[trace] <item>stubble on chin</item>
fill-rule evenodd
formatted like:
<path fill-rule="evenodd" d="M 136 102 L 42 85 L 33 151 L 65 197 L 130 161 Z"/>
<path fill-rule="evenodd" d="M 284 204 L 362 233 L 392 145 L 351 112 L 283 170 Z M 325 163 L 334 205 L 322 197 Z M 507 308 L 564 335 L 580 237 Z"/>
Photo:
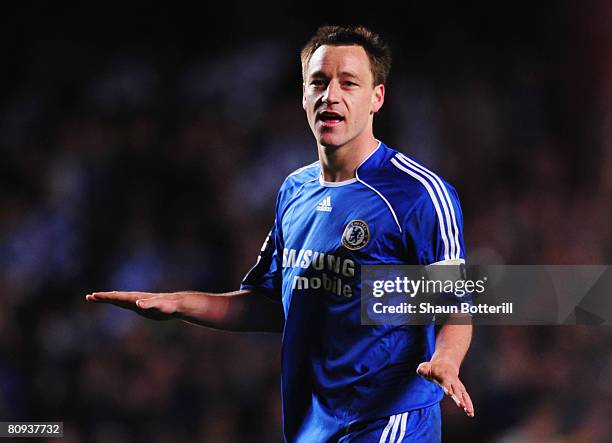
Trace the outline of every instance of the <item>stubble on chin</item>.
<path fill-rule="evenodd" d="M 326 140 L 326 136 L 322 136 L 317 138 L 317 144 L 323 148 L 325 152 L 329 154 L 334 152 L 339 149 L 347 143 L 345 142 L 335 142 L 331 140 Z"/>

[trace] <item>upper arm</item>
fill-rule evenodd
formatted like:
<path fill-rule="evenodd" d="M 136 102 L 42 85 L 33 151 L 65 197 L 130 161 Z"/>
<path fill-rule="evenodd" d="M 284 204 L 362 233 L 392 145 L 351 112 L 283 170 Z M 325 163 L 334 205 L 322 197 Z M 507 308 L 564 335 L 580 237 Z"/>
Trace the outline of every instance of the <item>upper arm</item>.
<path fill-rule="evenodd" d="M 463 238 L 463 218 L 459 199 L 455 190 L 441 179 L 440 182 L 428 189 L 424 189 L 412 208 L 404 225 L 404 232 L 406 242 L 413 248 L 418 264 L 425 265 L 442 262 L 461 263 L 465 260 L 465 250 Z"/>
<path fill-rule="evenodd" d="M 241 282 L 240 289 L 248 289 L 260 292 L 276 300 L 281 300 L 282 271 L 279 252 L 280 240 L 276 220 L 273 226 L 263 244 L 254 266 L 250 269 Z"/>

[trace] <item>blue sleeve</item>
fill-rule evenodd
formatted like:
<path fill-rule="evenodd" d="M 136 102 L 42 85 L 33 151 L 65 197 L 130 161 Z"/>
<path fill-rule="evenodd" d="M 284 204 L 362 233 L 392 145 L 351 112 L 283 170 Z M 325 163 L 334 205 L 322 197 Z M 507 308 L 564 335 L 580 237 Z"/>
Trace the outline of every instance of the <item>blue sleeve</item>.
<path fill-rule="evenodd" d="M 441 179 L 436 187 L 431 186 L 431 192 L 423 192 L 415 205 L 412 222 L 409 226 L 416 251 L 418 263 L 424 266 L 451 260 L 465 260 L 465 250 L 463 236 L 463 217 L 458 196 L 454 188 Z M 465 265 L 458 266 L 428 266 L 426 271 L 428 279 L 440 281 L 450 281 L 465 280 Z M 443 290 L 438 297 L 430 298 L 430 302 L 443 306 L 455 306 L 461 303 L 472 303 L 472 294 L 457 287 L 454 291 Z M 438 316 L 437 321 L 444 323 L 446 315 Z"/>
<path fill-rule="evenodd" d="M 463 237 L 463 218 L 458 196 L 454 188 L 441 180 L 436 186 L 424 191 L 415 205 L 410 222 L 405 228 L 406 234 L 410 236 L 414 246 L 418 264 L 427 265 L 447 260 L 460 259 L 465 259 L 465 251 Z"/>
<path fill-rule="evenodd" d="M 280 244 L 276 219 L 272 228 L 263 244 L 255 265 L 251 268 L 243 279 L 239 289 L 249 289 L 258 290 L 273 299 L 279 301 L 281 300 L 282 282 L 282 270 L 280 262 L 279 248 Z"/>

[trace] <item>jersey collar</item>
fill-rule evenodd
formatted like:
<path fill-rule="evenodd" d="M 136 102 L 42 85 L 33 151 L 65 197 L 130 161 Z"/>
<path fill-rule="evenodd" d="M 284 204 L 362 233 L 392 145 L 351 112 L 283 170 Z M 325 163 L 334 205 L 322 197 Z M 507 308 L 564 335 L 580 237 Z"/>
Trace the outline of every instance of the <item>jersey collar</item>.
<path fill-rule="evenodd" d="M 339 187 L 351 184 L 357 182 L 359 178 L 359 173 L 363 172 L 364 170 L 372 167 L 376 167 L 380 161 L 376 159 L 381 156 L 383 151 L 384 150 L 380 148 L 385 145 L 378 139 L 378 146 L 357 166 L 356 171 L 356 177 L 347 180 L 336 182 L 331 182 L 323 180 L 322 170 L 320 170 L 319 177 L 319 182 L 321 186 L 328 187 Z"/>

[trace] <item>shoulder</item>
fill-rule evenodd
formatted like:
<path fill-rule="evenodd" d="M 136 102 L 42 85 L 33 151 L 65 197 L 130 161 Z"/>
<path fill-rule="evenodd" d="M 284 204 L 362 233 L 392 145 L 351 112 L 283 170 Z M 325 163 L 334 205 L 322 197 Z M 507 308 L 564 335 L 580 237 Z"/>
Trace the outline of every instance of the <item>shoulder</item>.
<path fill-rule="evenodd" d="M 298 188 L 307 182 L 317 180 L 320 174 L 320 164 L 318 160 L 312 163 L 301 167 L 295 170 L 288 175 L 281 186 L 281 190 L 288 191 L 293 189 Z"/>
<path fill-rule="evenodd" d="M 293 171 L 286 177 L 281 186 L 279 192 L 279 200 L 285 200 L 291 197 L 299 191 L 301 187 L 307 183 L 317 180 L 320 174 L 320 164 L 318 160 L 312 163 L 301 167 Z"/>
<path fill-rule="evenodd" d="M 292 172 L 286 177 L 285 181 L 289 180 L 302 181 L 306 181 L 313 178 L 317 178 L 319 174 L 320 170 L 320 162 L 317 160 L 312 163 L 308 164 L 297 169 Z"/>
<path fill-rule="evenodd" d="M 385 146 L 384 151 L 376 168 L 367 170 L 361 179 L 376 189 L 387 199 L 397 212 L 399 217 L 403 219 L 418 208 L 443 211 L 445 208 L 458 207 L 458 196 L 454 187 L 438 174 L 408 155 L 400 152 L 395 149 Z"/>
<path fill-rule="evenodd" d="M 421 199 L 429 200 L 430 199 L 446 201 L 457 199 L 457 194 L 455 188 L 446 180 L 437 173 L 423 165 L 413 158 L 408 155 L 399 152 L 390 160 L 388 168 L 392 168 L 395 174 L 399 174 L 398 181 L 403 182 L 403 188 L 406 190 L 411 187 L 415 187 L 417 193 Z"/>

